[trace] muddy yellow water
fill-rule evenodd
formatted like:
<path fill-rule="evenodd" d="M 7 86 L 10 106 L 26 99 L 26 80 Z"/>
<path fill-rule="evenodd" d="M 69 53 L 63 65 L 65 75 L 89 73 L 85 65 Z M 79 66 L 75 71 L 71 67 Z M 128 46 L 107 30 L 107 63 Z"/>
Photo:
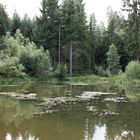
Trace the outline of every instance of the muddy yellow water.
<path fill-rule="evenodd" d="M 66 105 L 59 105 L 55 108 L 56 112 L 49 114 L 35 115 L 38 113 L 48 108 L 36 106 L 36 101 L 23 101 L 14 99 L 10 97 L 4 96 L 0 96 L 0 140 L 139 140 L 140 138 L 140 90 L 125 90 L 125 95 L 130 98 L 130 102 L 125 103 L 121 102 L 110 102 L 102 100 L 98 101 L 82 102 L 77 103 L 73 104 L 70 103 Z M 0 92 L 12 92 L 21 93 L 25 91 L 28 91 L 36 93 L 41 97 L 47 97 L 68 96 L 70 92 L 72 96 L 76 96 L 81 94 L 85 91 L 93 91 L 116 92 L 120 91 L 117 89 L 108 89 L 110 88 L 103 89 L 99 87 L 87 86 L 74 86 L 70 87 L 65 85 L 47 85 L 40 85 L 22 86 L 19 87 L 15 86 L 11 86 L 7 87 L 5 86 L 0 88 Z M 87 108 L 93 105 L 99 113 L 95 115 L 93 112 L 89 112 Z M 101 112 L 114 112 L 118 115 L 106 115 Z"/>

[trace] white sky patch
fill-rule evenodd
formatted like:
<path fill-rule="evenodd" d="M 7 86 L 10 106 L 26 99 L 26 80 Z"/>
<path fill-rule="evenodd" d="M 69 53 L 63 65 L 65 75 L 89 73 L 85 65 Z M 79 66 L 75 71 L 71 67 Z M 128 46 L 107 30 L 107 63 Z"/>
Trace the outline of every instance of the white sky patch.
<path fill-rule="evenodd" d="M 94 12 L 96 16 L 96 18 L 99 24 L 102 20 L 106 25 L 107 21 L 107 15 L 106 17 L 107 9 L 108 7 L 112 7 L 113 10 L 120 11 L 120 10 L 122 6 L 122 0 L 84 0 L 85 6 L 85 8 L 87 15 L 88 16 Z M 41 2 L 41 0 L 0 0 L 0 3 L 4 4 L 9 15 L 12 16 L 15 10 L 16 10 L 22 18 L 24 16 L 24 14 L 28 14 L 31 18 L 32 17 L 39 14 L 39 9 Z"/>
<path fill-rule="evenodd" d="M 97 20 L 99 24 L 102 20 L 106 25 L 107 19 L 107 8 L 109 7 L 113 7 L 111 8 L 115 11 L 120 11 L 122 6 L 122 0 L 84 0 L 85 4 L 86 4 L 85 7 L 86 12 L 88 16 L 94 12 Z"/>
<path fill-rule="evenodd" d="M 4 4 L 6 7 L 6 11 L 8 12 L 9 16 L 12 16 L 15 10 L 16 10 L 18 14 L 22 17 L 25 15 L 23 14 L 27 14 L 31 17 L 32 17 L 39 14 L 39 9 L 41 2 L 41 0 L 0 0 L 0 3 Z"/>

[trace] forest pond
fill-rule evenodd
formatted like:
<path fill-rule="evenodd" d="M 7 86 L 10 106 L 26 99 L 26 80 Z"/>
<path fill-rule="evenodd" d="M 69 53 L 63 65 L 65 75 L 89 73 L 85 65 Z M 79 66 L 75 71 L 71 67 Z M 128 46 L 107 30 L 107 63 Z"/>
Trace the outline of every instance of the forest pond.
<path fill-rule="evenodd" d="M 0 140 L 129 140 L 140 140 L 140 89 L 132 89 L 130 90 L 118 89 L 115 87 L 98 87 L 90 85 L 58 85 L 36 84 L 38 85 L 22 86 L 1 86 L 0 89 Z M 25 95 L 29 94 L 35 96 L 35 98 L 29 100 L 18 98 L 18 94 Z M 53 99 L 53 105 L 50 101 L 48 107 L 48 99 L 52 101 Z M 60 99 L 54 102 L 53 98 Z M 11 96 L 11 94 L 15 94 L 15 96 Z M 87 94 L 89 94 L 89 97 L 87 99 Z M 98 94 L 95 97 L 95 92 Z M 40 102 L 45 100 L 47 102 Z M 94 96 L 90 96 L 94 94 Z M 67 100 L 71 99 L 71 101 Z"/>

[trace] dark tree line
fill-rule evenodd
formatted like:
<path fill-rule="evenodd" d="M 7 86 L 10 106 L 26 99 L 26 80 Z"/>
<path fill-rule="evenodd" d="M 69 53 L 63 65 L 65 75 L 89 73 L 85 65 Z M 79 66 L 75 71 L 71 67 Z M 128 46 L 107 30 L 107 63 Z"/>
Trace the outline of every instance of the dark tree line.
<path fill-rule="evenodd" d="M 0 45 L 1 49 L 4 47 L 3 38 L 7 31 L 11 31 L 11 35 L 15 34 L 17 29 L 19 29 L 25 38 L 29 38 L 29 40 L 35 42 L 38 47 L 42 46 L 45 50 L 49 50 L 52 64 L 54 68 L 58 64 L 59 54 L 59 43 L 61 48 L 61 63 L 69 65 L 69 55 L 71 42 L 73 45 L 73 70 L 77 73 L 97 73 L 99 65 L 105 70 L 107 67 L 107 53 L 109 49 L 109 46 L 113 43 L 117 48 L 120 60 L 120 67 L 124 72 L 126 66 L 130 60 L 140 59 L 140 36 L 139 38 L 140 30 L 140 22 L 139 18 L 140 14 L 140 4 L 139 0 L 123 0 L 123 10 L 128 11 L 128 19 L 126 20 L 122 15 L 122 14 L 112 10 L 110 7 L 108 10 L 107 16 L 108 18 L 108 24 L 106 28 L 103 23 L 97 25 L 95 14 L 91 14 L 88 20 L 85 11 L 84 4 L 83 0 L 65 0 L 59 5 L 57 0 L 42 0 L 41 5 L 40 12 L 40 16 L 35 17 L 32 19 L 26 15 L 22 18 L 17 14 L 16 10 L 12 18 L 9 17 L 4 6 L 0 3 Z"/>

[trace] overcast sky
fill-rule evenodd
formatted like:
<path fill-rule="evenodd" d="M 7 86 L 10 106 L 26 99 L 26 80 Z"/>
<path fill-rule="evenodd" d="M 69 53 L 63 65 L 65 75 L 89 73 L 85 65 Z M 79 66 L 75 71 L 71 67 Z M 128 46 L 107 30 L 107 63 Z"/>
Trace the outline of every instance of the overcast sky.
<path fill-rule="evenodd" d="M 120 11 L 122 4 L 122 0 L 84 0 L 85 4 L 86 4 L 85 7 L 87 15 L 87 16 L 94 12 L 96 16 L 96 18 L 99 24 L 102 21 L 106 23 L 107 21 L 106 17 L 107 9 L 108 7 L 112 7 L 113 11 L 114 10 Z M 41 0 L 0 0 L 0 3 L 4 4 L 9 15 L 11 16 L 15 9 L 23 18 L 23 16 L 26 12 L 30 17 L 32 17 L 40 12 L 38 10 L 40 6 Z"/>

